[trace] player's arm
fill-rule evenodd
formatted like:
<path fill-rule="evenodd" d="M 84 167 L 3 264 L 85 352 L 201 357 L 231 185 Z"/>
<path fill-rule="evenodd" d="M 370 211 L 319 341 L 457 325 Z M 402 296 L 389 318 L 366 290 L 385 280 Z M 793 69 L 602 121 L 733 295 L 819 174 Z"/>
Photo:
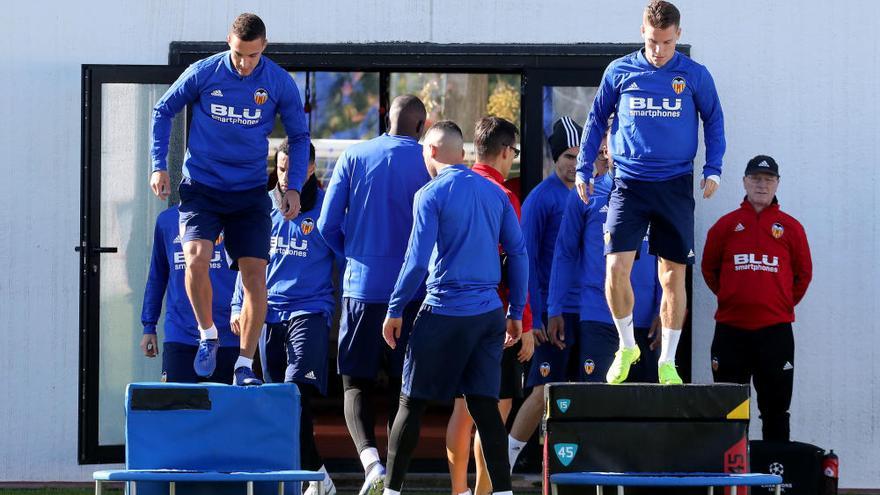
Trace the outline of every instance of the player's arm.
<path fill-rule="evenodd" d="M 505 202 L 501 220 L 501 228 L 499 240 L 508 257 L 508 273 L 509 299 L 507 319 L 507 333 L 504 346 L 508 347 L 516 343 L 521 336 L 523 328 L 523 316 L 527 302 L 528 288 L 529 265 L 528 256 L 519 221 L 513 208 L 509 202 Z"/>
<path fill-rule="evenodd" d="M 793 301 L 796 306 L 802 300 L 812 279 L 812 263 L 810 250 L 805 232 L 802 226 L 798 225 L 798 234 L 796 242 L 793 248 L 792 268 L 794 280 L 793 287 Z"/>
<path fill-rule="evenodd" d="M 722 162 L 726 147 L 723 111 L 711 74 L 703 67 L 699 84 L 694 93 L 696 108 L 703 122 L 706 162 L 703 168 L 703 181 L 712 180 L 717 188 L 720 183 L 720 179 L 722 172 Z M 703 196 L 711 196 L 711 192 Z"/>
<path fill-rule="evenodd" d="M 141 318 L 143 329 L 143 336 L 140 346 L 146 357 L 155 357 L 158 353 L 158 342 L 156 328 L 161 312 L 162 304 L 170 274 L 169 262 L 165 249 L 164 236 L 157 220 L 154 230 L 154 239 L 148 275 L 144 293 Z"/>
<path fill-rule="evenodd" d="M 239 272 L 236 277 L 235 283 L 230 304 L 230 330 L 236 335 L 240 335 L 241 331 L 239 320 L 243 305 L 244 295 L 241 273 Z"/>
<path fill-rule="evenodd" d="M 529 274 L 528 285 L 529 301 L 534 319 L 532 327 L 536 328 L 542 328 L 541 316 L 544 310 L 541 296 L 537 270 L 537 258 L 540 246 L 540 242 L 544 234 L 544 224 L 546 220 L 546 213 L 539 202 L 527 199 L 522 210 L 521 226 L 529 261 Z"/>
<path fill-rule="evenodd" d="M 166 199 L 170 193 L 170 182 L 167 172 L 167 154 L 174 117 L 185 107 L 196 100 L 199 94 L 199 74 L 195 64 L 187 68 L 156 104 L 153 109 L 151 127 L 151 175 L 150 182 L 154 193 L 162 199 Z"/>
<path fill-rule="evenodd" d="M 701 270 L 707 286 L 714 294 L 718 295 L 720 280 L 720 274 L 723 261 L 723 247 L 724 242 L 719 220 L 708 232 L 705 245 L 703 251 L 703 255 L 701 263 Z"/>
<path fill-rule="evenodd" d="M 292 77 L 286 77 L 282 85 L 283 91 L 279 103 L 279 112 L 281 116 L 281 120 L 287 135 L 290 148 L 288 173 L 288 188 L 299 192 L 305 180 L 308 167 L 310 135 L 299 91 Z"/>
<path fill-rule="evenodd" d="M 576 183 L 576 189 L 583 202 L 587 201 L 587 188 L 592 178 L 593 164 L 598 154 L 601 143 L 608 126 L 608 119 L 616 106 L 619 99 L 619 93 L 614 83 L 614 66 L 610 65 L 606 69 L 594 100 L 584 128 L 578 159 Z"/>
<path fill-rule="evenodd" d="M 347 154 L 343 152 L 338 159 L 333 171 L 317 223 L 318 230 L 335 254 L 339 257 L 344 257 L 344 242 L 343 223 L 347 211 L 350 185 L 349 162 Z"/>
<path fill-rule="evenodd" d="M 581 271 L 579 267 L 580 261 L 583 230 L 586 226 L 589 206 L 584 204 L 576 193 L 572 193 L 568 197 L 556 241 L 549 284 L 548 302 L 549 338 L 552 343 L 560 348 L 565 348 L 565 330 L 562 322 L 563 302 Z"/>

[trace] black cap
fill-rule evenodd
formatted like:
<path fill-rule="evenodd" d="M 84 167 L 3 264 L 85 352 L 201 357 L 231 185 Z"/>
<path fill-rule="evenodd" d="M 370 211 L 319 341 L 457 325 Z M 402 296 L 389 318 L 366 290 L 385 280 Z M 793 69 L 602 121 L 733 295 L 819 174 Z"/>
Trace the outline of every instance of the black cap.
<path fill-rule="evenodd" d="M 745 171 L 745 175 L 749 175 L 757 173 L 765 173 L 779 177 L 779 172 L 777 163 L 772 157 L 765 155 L 757 155 L 748 162 Z"/>
<path fill-rule="evenodd" d="M 551 136 L 549 138 L 549 142 L 551 150 L 551 154 L 554 162 L 569 148 L 580 146 L 583 129 L 568 116 L 564 116 L 555 122 Z"/>

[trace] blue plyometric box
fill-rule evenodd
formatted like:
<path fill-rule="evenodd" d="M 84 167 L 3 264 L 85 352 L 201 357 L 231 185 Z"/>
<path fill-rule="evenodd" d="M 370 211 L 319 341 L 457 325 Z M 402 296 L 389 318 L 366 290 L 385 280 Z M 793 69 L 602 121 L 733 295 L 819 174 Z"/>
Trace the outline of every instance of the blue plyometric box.
<path fill-rule="evenodd" d="M 269 384 L 257 387 L 238 387 L 220 384 L 133 383 L 129 385 L 126 396 L 126 468 L 131 469 L 168 469 L 227 472 L 244 471 L 293 470 L 300 468 L 299 441 L 300 399 L 297 387 L 293 384 Z M 179 483 L 175 490 L 180 494 L 219 493 L 245 493 L 244 484 L 191 485 Z M 167 493 L 167 483 L 142 483 L 137 486 L 140 494 Z M 277 494 L 277 488 L 272 484 L 262 484 L 257 487 L 258 492 Z M 292 494 L 300 487 L 289 485 L 285 491 Z"/>

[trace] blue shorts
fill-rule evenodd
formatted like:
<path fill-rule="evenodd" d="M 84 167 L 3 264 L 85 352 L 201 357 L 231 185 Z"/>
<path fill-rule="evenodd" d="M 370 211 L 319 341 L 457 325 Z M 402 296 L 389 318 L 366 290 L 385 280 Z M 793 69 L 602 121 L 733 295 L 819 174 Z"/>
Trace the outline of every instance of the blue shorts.
<path fill-rule="evenodd" d="M 221 346 L 218 350 L 217 363 L 214 373 L 209 377 L 205 378 L 197 375 L 194 370 L 193 363 L 198 349 L 198 345 L 191 345 L 174 342 L 164 342 L 162 357 L 162 382 L 188 383 L 211 382 L 232 384 L 235 363 L 239 355 L 239 346 L 225 347 Z"/>
<path fill-rule="evenodd" d="M 412 398 L 431 400 L 450 400 L 459 395 L 488 397 L 498 399 L 501 379 L 501 361 L 506 327 L 504 310 L 500 308 L 483 314 L 471 316 L 451 316 L 434 314 L 431 306 L 425 305 L 419 312 L 414 324 L 406 352 L 401 393 Z"/>
<path fill-rule="evenodd" d="M 240 191 L 221 191 L 199 183 L 184 177 L 179 186 L 180 204 L 179 222 L 182 243 L 194 240 L 203 240 L 218 241 L 222 233 L 230 269 L 237 269 L 237 260 L 242 257 L 269 259 L 272 201 L 263 187 Z"/>
<path fill-rule="evenodd" d="M 402 375 L 404 357 L 411 330 L 421 302 L 410 302 L 404 310 L 401 335 L 395 350 L 390 349 L 383 339 L 382 332 L 384 322 L 389 305 L 382 303 L 368 303 L 343 296 L 338 343 L 338 373 L 342 375 L 375 380 L 383 366 L 389 377 L 398 378 Z"/>
<path fill-rule="evenodd" d="M 579 375 L 572 376 L 569 369 L 569 358 L 573 349 L 577 349 L 579 341 L 580 326 L 579 315 L 575 313 L 563 313 L 566 347 L 561 349 L 549 342 L 536 345 L 526 383 L 527 388 L 554 382 L 574 381 Z"/>
<path fill-rule="evenodd" d="M 611 193 L 605 229 L 605 254 L 640 250 L 644 237 L 648 235 L 650 253 L 673 262 L 683 264 L 692 264 L 695 260 L 694 249 L 694 218 L 693 175 L 686 175 L 666 181 L 653 182 L 616 178 L 614 188 Z"/>
<path fill-rule="evenodd" d="M 312 313 L 294 317 L 286 321 L 266 325 L 260 337 L 259 345 L 264 381 L 272 383 L 286 382 L 314 386 L 322 395 L 326 394 L 328 370 L 329 322 L 327 315 L 320 313 Z"/>

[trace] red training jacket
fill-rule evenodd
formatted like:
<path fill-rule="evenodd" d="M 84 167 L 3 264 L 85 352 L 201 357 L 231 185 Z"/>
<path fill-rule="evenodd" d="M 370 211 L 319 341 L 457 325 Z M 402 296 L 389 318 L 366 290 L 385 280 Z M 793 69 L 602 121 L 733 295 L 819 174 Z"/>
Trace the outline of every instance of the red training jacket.
<path fill-rule="evenodd" d="M 759 213 L 745 199 L 740 208 L 722 217 L 708 232 L 702 262 L 702 272 L 707 285 L 718 297 L 718 307 L 715 317 L 716 321 L 743 329 L 753 330 L 777 324 L 795 321 L 794 308 L 804 296 L 812 277 L 812 260 L 805 232 L 798 221 L 781 210 L 775 197 L 773 203 Z"/>
<path fill-rule="evenodd" d="M 517 196 L 509 189 L 504 184 L 504 179 L 499 171 L 488 165 L 480 163 L 476 163 L 471 170 L 497 185 L 507 196 L 517 216 L 518 220 L 521 220 L 521 205 Z M 528 303 L 528 295 L 524 309 L 522 323 L 524 333 L 531 331 L 533 319 L 529 302 Z M 499 285 L 498 292 L 506 311 L 508 304 L 508 300 L 509 288 Z"/>

